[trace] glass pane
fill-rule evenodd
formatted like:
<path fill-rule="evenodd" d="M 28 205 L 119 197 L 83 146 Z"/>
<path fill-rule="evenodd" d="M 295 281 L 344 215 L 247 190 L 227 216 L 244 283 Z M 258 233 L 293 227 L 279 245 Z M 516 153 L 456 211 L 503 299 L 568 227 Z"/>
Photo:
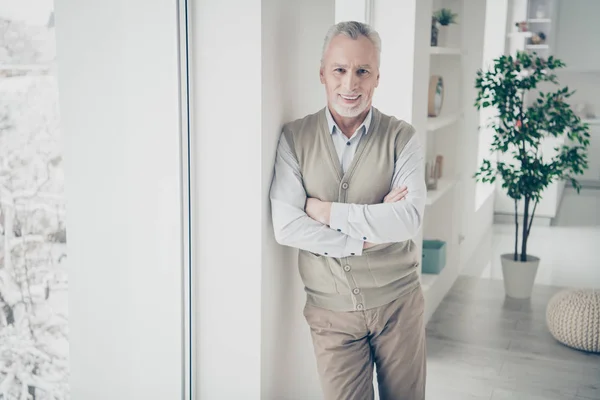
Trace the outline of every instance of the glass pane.
<path fill-rule="evenodd" d="M 68 272 L 66 268 L 66 237 L 64 183 L 57 86 L 54 64 L 55 60 L 54 22 L 51 1 L 3 0 L 0 12 L 0 356 L 0 399 L 12 400 L 33 399 L 37 400 L 69 398 L 68 327 Z"/>

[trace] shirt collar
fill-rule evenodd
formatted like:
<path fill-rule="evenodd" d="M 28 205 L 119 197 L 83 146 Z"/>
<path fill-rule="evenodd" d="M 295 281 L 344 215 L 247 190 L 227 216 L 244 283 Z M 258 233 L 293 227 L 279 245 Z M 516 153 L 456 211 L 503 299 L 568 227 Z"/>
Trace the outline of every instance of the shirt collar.
<path fill-rule="evenodd" d="M 339 127 L 335 122 L 331 113 L 328 107 L 326 107 L 326 114 L 329 130 L 330 135 L 331 134 L 335 133 L 336 128 L 341 134 L 342 130 Z M 371 107 L 365 119 L 361 125 L 357 130 L 357 131 L 364 127 L 364 134 L 368 133 L 372 118 L 372 107 Z"/>

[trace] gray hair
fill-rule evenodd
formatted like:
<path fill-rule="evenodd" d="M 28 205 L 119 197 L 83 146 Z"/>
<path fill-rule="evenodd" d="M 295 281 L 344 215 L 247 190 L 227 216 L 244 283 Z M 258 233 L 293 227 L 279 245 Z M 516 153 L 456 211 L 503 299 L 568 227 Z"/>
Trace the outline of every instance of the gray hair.
<path fill-rule="evenodd" d="M 355 21 L 343 21 L 345 22 L 340 22 L 332 26 L 328 31 L 326 35 L 322 51 L 321 65 L 323 65 L 324 56 L 332 39 L 337 35 L 342 34 L 356 40 L 361 36 L 367 37 L 374 45 L 377 51 L 377 59 L 378 65 L 380 64 L 381 46 L 381 40 L 379 35 L 370 25 Z"/>

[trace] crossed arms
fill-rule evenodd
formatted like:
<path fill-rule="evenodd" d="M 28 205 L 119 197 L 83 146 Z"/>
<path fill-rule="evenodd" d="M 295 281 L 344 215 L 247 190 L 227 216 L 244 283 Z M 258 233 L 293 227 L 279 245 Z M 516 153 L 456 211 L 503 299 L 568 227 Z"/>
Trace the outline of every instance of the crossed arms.
<path fill-rule="evenodd" d="M 280 244 L 301 249 L 319 254 L 337 258 L 362 255 L 363 248 L 382 243 L 400 242 L 413 238 L 417 234 L 422 222 L 426 196 L 423 166 L 423 151 L 416 134 L 409 140 L 396 162 L 390 192 L 381 204 L 368 205 L 325 202 L 307 197 L 303 184 L 299 164 L 284 135 L 280 135 L 275 162 L 275 170 L 270 192 L 273 225 L 276 241 Z"/>

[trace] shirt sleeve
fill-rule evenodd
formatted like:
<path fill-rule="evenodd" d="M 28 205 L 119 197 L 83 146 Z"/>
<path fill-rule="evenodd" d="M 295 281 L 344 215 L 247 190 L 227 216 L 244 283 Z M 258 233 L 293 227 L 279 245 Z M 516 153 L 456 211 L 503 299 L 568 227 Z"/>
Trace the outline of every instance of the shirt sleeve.
<path fill-rule="evenodd" d="M 340 230 L 351 237 L 376 244 L 406 241 L 416 236 L 422 223 L 427 194 L 424 170 L 424 156 L 422 146 L 416 134 L 408 141 L 395 164 L 391 189 L 400 187 L 404 185 L 408 188 L 407 196 L 399 202 L 368 205 L 337 203 L 332 204 L 330 219 L 331 228 Z"/>
<path fill-rule="evenodd" d="M 305 212 L 305 206 L 307 198 L 303 183 L 299 164 L 284 135 L 280 134 L 275 163 L 274 174 L 270 190 L 271 209 L 275 238 L 279 244 L 297 248 L 317 254 L 337 258 L 362 255 L 364 241 L 352 238 L 345 234 L 337 231 L 309 217 Z"/>

